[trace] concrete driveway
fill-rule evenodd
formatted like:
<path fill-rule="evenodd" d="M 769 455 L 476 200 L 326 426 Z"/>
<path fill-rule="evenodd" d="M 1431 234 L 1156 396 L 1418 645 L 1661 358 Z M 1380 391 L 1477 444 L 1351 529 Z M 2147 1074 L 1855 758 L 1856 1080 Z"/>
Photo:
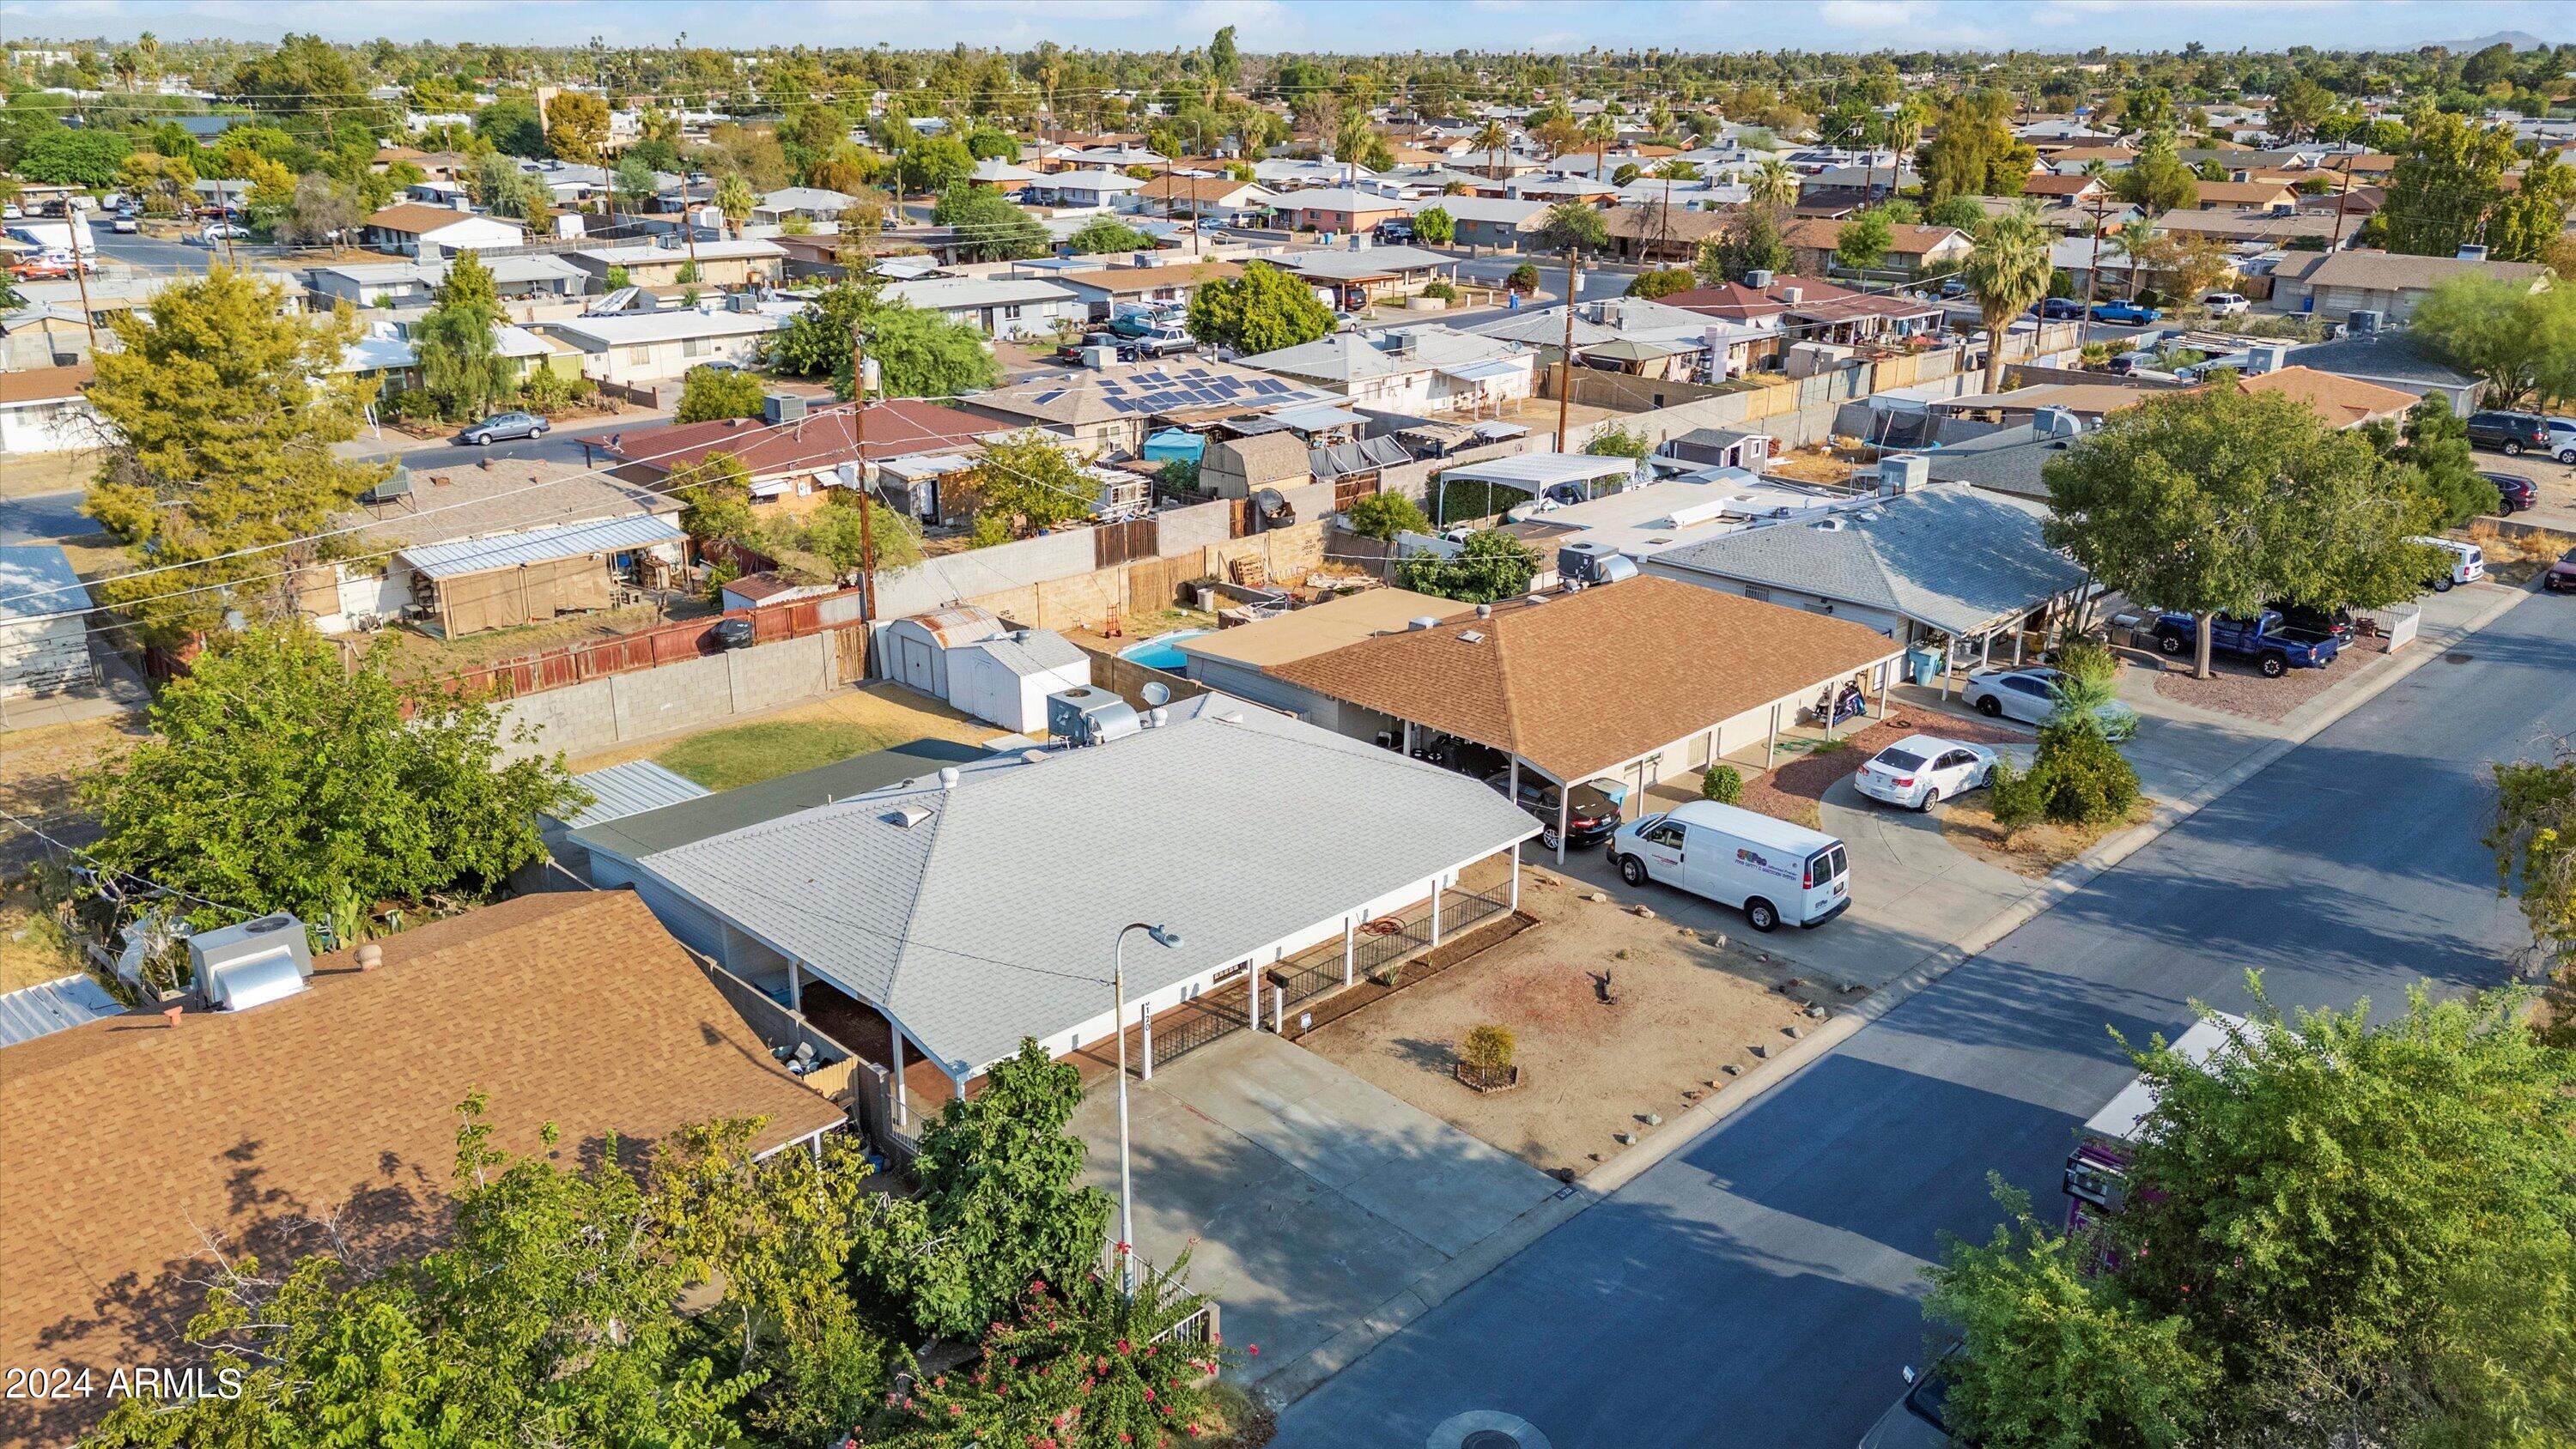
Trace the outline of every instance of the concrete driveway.
<path fill-rule="evenodd" d="M 1527 1165 L 1273 1034 L 1238 1031 L 1129 1085 L 1138 1249 L 1149 1262 L 1168 1264 L 1196 1239 L 1189 1284 L 1221 1302 L 1228 1341 L 1260 1346 L 1246 1371 L 1254 1380 L 1307 1354 L 1561 1190 L 1559 1184 Z M 1088 1181 L 1116 1194 L 1118 1179 L 1115 1087 L 1095 1086 L 1073 1123 L 1090 1148 Z"/>

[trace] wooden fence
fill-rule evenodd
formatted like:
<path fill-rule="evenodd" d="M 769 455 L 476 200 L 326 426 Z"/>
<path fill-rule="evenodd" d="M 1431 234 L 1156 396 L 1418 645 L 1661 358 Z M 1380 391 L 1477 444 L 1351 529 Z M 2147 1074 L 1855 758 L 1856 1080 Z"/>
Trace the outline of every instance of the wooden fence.
<path fill-rule="evenodd" d="M 858 606 L 860 589 L 848 589 L 749 610 L 733 610 L 722 616 L 673 622 L 459 672 L 439 682 L 509 698 L 566 687 L 591 679 L 649 669 L 722 651 L 713 631 L 725 619 L 744 619 L 753 623 L 753 644 L 767 644 L 832 631 L 864 632 Z M 858 645 L 864 659 L 864 637 Z"/>

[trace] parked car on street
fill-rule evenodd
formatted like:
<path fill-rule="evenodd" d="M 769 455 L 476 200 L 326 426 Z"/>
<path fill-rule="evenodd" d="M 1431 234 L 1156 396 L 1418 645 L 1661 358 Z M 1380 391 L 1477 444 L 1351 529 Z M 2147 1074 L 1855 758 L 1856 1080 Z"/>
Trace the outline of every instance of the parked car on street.
<path fill-rule="evenodd" d="M 1412 243 L 1416 238 L 1415 224 L 1411 218 L 1391 218 L 1378 224 L 1375 230 L 1376 240 L 1381 243 Z"/>
<path fill-rule="evenodd" d="M 1997 754 L 1991 747 L 1919 733 L 1894 742 L 1861 766 L 1854 775 L 1854 788 L 1866 797 L 1927 812 L 1943 800 L 1987 785 Z"/>
<path fill-rule="evenodd" d="M 1667 814 L 1646 817 L 1618 829 L 1609 851 L 1624 880 L 1633 887 L 1654 881 L 1742 910 L 1751 929 L 1768 933 L 1785 921 L 1805 929 L 1819 926 L 1849 906 L 1850 875 L 1845 844 L 1835 837 L 1737 807 L 1705 800 L 1686 802 Z"/>
<path fill-rule="evenodd" d="M 1983 671 L 1970 675 L 1962 695 L 1963 702 L 1991 718 L 2006 718 L 2033 725 L 2043 724 L 2057 711 L 2059 686 L 2065 677 L 2058 669 L 2036 666 Z M 2106 734 L 2115 739 L 2123 739 L 2134 732 L 2138 719 L 2135 709 L 2113 700 L 2096 710 Z"/>
<path fill-rule="evenodd" d="M 139 234 L 139 220 L 135 214 L 129 211 L 120 211 L 113 216 L 110 225 L 111 232 L 117 234 Z"/>
<path fill-rule="evenodd" d="M 2080 320 L 2085 314 L 2085 305 L 2080 299 L 2072 298 L 2049 297 L 2034 305 L 2031 312 L 2043 320 Z"/>
<path fill-rule="evenodd" d="M 2551 417 L 2544 419 L 2548 431 L 2547 451 L 2558 462 L 2576 467 L 2576 420 Z"/>
<path fill-rule="evenodd" d="M 524 412 L 507 412 L 497 414 L 469 426 L 458 434 L 457 441 L 466 445 L 487 446 L 497 441 L 543 437 L 551 427 L 543 418 Z"/>
<path fill-rule="evenodd" d="M 1945 1415 L 1947 1382 L 1942 1371 L 1950 1355 L 1945 1353 L 1929 1372 L 1920 1372 L 1909 1366 L 1903 1371 L 1908 1387 L 1904 1395 L 1879 1418 L 1859 1443 L 1859 1449 L 1948 1449 L 1966 1443 L 1952 1427 Z"/>
<path fill-rule="evenodd" d="M 252 234 L 247 228 L 235 223 L 215 222 L 204 227 L 197 235 L 204 244 L 213 246 L 227 240 L 239 241 L 250 239 Z"/>
<path fill-rule="evenodd" d="M 2544 573 L 2541 584 L 2546 592 L 2567 592 L 2576 593 L 2576 548 L 2571 548 L 2556 561 L 2552 563 Z"/>
<path fill-rule="evenodd" d="M 1107 332 L 1098 332 L 1062 345 L 1054 353 L 1056 360 L 1071 365 L 1083 364 L 1085 350 L 1096 347 L 1114 348 L 1116 360 L 1122 362 L 1136 361 L 1141 355 L 1140 347 L 1134 340 L 1117 336 Z"/>
<path fill-rule="evenodd" d="M 2244 296 L 2230 292 L 2215 292 L 2202 295 L 2199 304 L 2202 309 L 2214 316 L 2229 316 L 2241 314 L 2250 310 L 2250 301 Z"/>
<path fill-rule="evenodd" d="M 2468 438 L 2472 445 L 2497 449 L 2509 456 L 2516 456 L 2527 450 L 2546 451 L 2550 448 L 2551 434 L 2546 419 L 2536 414 L 2498 411 L 2479 411 L 2471 414 L 2465 422 Z"/>
<path fill-rule="evenodd" d="M 2330 632 L 2293 629 L 2278 612 L 2266 608 L 2249 620 L 2220 613 L 2211 622 L 2211 653 L 2252 660 L 2266 677 L 2279 677 L 2292 668 L 2323 668 L 2338 656 L 2342 641 Z M 2197 628 L 2195 617 L 2186 613 L 2164 613 L 2152 627 L 2157 649 L 2171 658 L 2196 650 Z"/>
<path fill-rule="evenodd" d="M 2538 487 L 2534 481 L 2517 475 L 2499 472 L 2481 471 L 2479 476 L 2498 490 L 2501 514 L 2508 516 L 2515 512 L 2536 507 L 2539 500 Z"/>
<path fill-rule="evenodd" d="M 1620 826 L 1619 802 L 1599 786 L 1587 783 L 1575 785 L 1571 798 L 1561 801 L 1566 812 L 1566 833 L 1563 843 L 1570 848 L 1589 847 L 1609 838 Z M 1520 777 L 1516 804 L 1542 823 L 1540 844 L 1551 852 L 1557 848 L 1561 791 L 1556 783 L 1526 772 Z M 1491 775 L 1485 782 L 1498 793 L 1510 795 L 1513 789 L 1509 770 Z"/>
<path fill-rule="evenodd" d="M 2476 582 L 2485 576 L 2482 548 L 2473 544 L 2445 538 L 2418 536 L 2409 541 L 2440 550 L 2449 557 L 2448 571 L 2436 572 L 2428 581 L 2428 586 L 2436 592 L 2446 592 L 2456 586 Z"/>
<path fill-rule="evenodd" d="M 2130 302 L 2114 302 L 2096 305 L 2092 310 L 2092 320 L 2119 325 L 2145 325 L 2156 321 L 2162 316 L 2159 309 Z"/>

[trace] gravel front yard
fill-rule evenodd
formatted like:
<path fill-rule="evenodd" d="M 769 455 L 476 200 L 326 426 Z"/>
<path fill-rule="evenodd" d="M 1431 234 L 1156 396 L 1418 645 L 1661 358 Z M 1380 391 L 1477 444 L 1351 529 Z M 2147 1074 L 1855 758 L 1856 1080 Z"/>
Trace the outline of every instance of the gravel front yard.
<path fill-rule="evenodd" d="M 1840 738 L 1849 748 L 1789 757 L 1768 774 L 1746 779 L 1742 806 L 1814 829 L 1820 822 L 1819 806 L 1829 786 L 1855 771 L 1884 748 L 1909 735 L 1921 733 L 1964 742 L 1999 745 L 2029 742 L 2029 731 L 2011 725 L 1980 719 L 1917 711 L 1896 704 L 1887 719 Z"/>
<path fill-rule="evenodd" d="M 1750 1069 L 1756 1045 L 1775 1050 L 1789 1043 L 1788 1028 L 1813 1028 L 1790 996 L 1773 989 L 1795 970 L 1785 959 L 1765 963 L 1759 948 L 1712 944 L 1671 925 L 1585 899 L 1588 888 L 1535 868 L 1524 873 L 1523 907 L 1541 923 L 1470 961 L 1303 1036 L 1298 1043 L 1422 1109 L 1544 1170 L 1584 1172 L 1626 1150 L 1618 1134 L 1650 1135 L 1649 1113 L 1670 1121 L 1696 1101 L 1735 1082 L 1725 1068 Z M 1516 1034 L 1522 1087 L 1480 1095 L 1452 1078 L 1451 1067 L 1469 1029 L 1490 1022 Z M 1802 992 L 1838 1011 L 1854 1000 L 1827 988 Z M 1605 976 L 1616 1003 L 1600 999 Z"/>
<path fill-rule="evenodd" d="M 2293 669 L 2277 679 L 2266 679 L 2252 664 L 2215 656 L 2211 680 L 2193 678 L 2188 650 L 2179 660 L 2141 651 L 2122 651 L 2133 663 L 2159 671 L 2153 684 L 2160 695 L 2195 708 L 2276 724 L 2330 689 L 2362 676 L 2390 660 L 2376 638 L 2351 641 L 2332 663 L 2321 669 Z"/>

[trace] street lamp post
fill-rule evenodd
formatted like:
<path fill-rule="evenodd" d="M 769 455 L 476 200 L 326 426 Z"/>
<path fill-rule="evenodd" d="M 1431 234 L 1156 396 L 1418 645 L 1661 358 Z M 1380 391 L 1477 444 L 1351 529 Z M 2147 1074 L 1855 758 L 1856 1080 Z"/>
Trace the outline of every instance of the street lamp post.
<path fill-rule="evenodd" d="M 1122 1295 L 1132 1299 L 1135 1283 L 1132 1226 L 1132 1187 L 1127 1076 L 1128 1071 L 1125 1041 L 1125 1002 L 1123 984 L 1123 950 L 1128 934 L 1144 930 L 1155 943 L 1170 949 L 1182 945 L 1181 935 L 1160 925 L 1138 922 L 1122 927 L 1113 950 L 1114 1035 L 1117 1043 L 1117 1104 L 1119 1139 L 1120 1211 L 1119 1248 Z"/>

